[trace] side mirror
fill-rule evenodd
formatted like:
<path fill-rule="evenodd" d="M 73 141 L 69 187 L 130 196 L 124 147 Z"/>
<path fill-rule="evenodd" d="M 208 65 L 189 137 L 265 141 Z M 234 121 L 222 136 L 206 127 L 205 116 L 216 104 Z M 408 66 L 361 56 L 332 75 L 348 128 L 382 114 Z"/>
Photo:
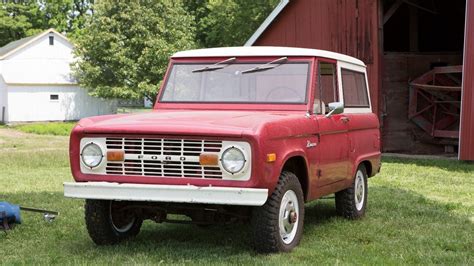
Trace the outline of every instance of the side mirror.
<path fill-rule="evenodd" d="M 332 116 L 334 114 L 339 114 L 344 112 L 344 104 L 341 102 L 332 102 L 328 104 L 329 110 L 330 112 L 324 117 L 328 118 Z"/>

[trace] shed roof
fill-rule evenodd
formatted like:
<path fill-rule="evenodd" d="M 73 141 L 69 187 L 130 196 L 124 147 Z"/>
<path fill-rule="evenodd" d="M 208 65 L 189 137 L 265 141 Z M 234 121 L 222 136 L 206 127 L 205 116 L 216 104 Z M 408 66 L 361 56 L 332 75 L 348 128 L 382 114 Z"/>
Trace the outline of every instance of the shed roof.
<path fill-rule="evenodd" d="M 0 60 L 5 59 L 6 57 L 27 46 L 43 36 L 49 34 L 49 33 L 53 33 L 64 39 L 69 42 L 69 41 L 66 37 L 55 30 L 51 28 L 38 34 L 20 39 L 9 43 L 2 47 L 0 47 Z"/>
<path fill-rule="evenodd" d="M 37 36 L 29 36 L 9 43 L 2 47 L 0 47 L 0 58 L 2 57 L 11 51 L 14 50 L 27 43 L 31 40 Z"/>
<path fill-rule="evenodd" d="M 172 58 L 201 57 L 215 57 L 248 56 L 252 57 L 259 56 L 306 56 L 327 58 L 345 62 L 365 67 L 365 64 L 360 60 L 350 56 L 324 50 L 301 48 L 266 46 L 246 46 L 242 47 L 232 47 L 212 48 L 192 50 L 178 52 L 173 55 Z"/>

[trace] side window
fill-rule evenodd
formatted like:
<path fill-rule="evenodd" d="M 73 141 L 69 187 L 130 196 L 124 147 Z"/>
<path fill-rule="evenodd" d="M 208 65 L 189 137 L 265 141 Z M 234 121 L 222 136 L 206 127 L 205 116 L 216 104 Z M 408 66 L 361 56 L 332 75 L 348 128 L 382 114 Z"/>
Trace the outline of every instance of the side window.
<path fill-rule="evenodd" d="M 329 111 L 328 108 L 328 104 L 331 102 L 337 102 L 339 97 L 338 96 L 337 84 L 336 73 L 336 64 L 332 63 L 323 62 L 319 62 L 318 69 L 318 84 L 317 93 L 315 93 L 313 112 L 315 114 L 325 114 Z"/>
<path fill-rule="evenodd" d="M 366 83 L 365 74 L 361 72 L 358 72 L 346 69 L 341 69 L 342 81 L 343 90 L 344 98 L 344 103 L 345 107 L 369 107 L 369 101 L 367 91 L 367 87 Z"/>

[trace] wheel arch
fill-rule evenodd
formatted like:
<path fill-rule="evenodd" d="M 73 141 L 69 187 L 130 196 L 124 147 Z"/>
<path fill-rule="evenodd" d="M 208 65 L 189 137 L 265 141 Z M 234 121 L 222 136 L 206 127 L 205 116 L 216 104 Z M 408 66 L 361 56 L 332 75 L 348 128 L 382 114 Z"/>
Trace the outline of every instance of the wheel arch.
<path fill-rule="evenodd" d="M 364 165 L 367 171 L 368 178 L 369 177 L 371 177 L 375 175 L 380 171 L 381 163 L 381 157 L 380 152 L 376 152 L 378 153 L 365 154 L 364 156 L 360 156 L 354 159 L 354 163 L 352 167 L 352 176 L 354 176 L 356 171 L 359 166 L 360 165 Z"/>
<path fill-rule="evenodd" d="M 294 154 L 287 157 L 284 162 L 282 167 L 281 172 L 286 171 L 291 172 L 296 175 L 303 191 L 305 202 L 307 201 L 309 192 L 309 177 L 308 166 L 306 158 L 301 154 Z"/>
<path fill-rule="evenodd" d="M 364 165 L 364 166 L 366 170 L 366 172 L 368 176 L 369 177 L 373 176 L 372 173 L 373 173 L 372 171 L 373 167 L 371 162 L 369 160 L 366 160 L 362 161 L 356 166 L 359 167 L 359 165 Z"/>

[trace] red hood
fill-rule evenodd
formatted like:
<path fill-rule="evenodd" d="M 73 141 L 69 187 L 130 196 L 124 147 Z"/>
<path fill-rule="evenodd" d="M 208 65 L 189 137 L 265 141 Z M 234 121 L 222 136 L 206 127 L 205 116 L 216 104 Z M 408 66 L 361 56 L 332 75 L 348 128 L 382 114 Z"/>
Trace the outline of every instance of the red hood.
<path fill-rule="evenodd" d="M 247 111 L 182 110 L 155 110 L 148 113 L 144 113 L 124 115 L 114 115 L 94 117 L 84 119 L 79 122 L 85 133 L 155 134 L 198 135 L 226 135 L 240 137 L 243 133 L 254 134 L 260 130 L 266 123 L 281 120 L 286 120 L 292 117 L 303 117 L 304 115 L 301 111 L 288 113 L 289 112 Z"/>

